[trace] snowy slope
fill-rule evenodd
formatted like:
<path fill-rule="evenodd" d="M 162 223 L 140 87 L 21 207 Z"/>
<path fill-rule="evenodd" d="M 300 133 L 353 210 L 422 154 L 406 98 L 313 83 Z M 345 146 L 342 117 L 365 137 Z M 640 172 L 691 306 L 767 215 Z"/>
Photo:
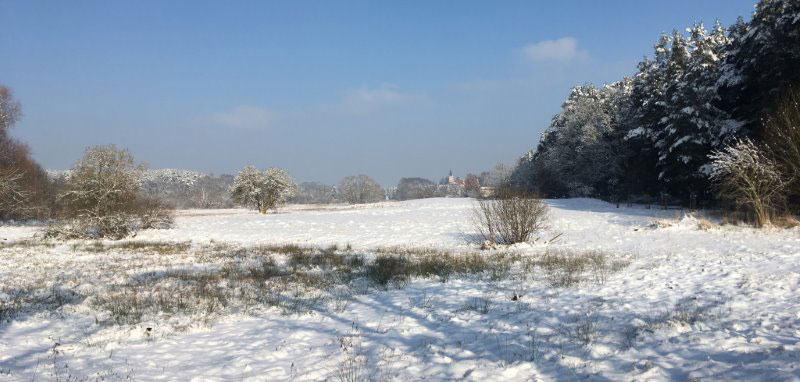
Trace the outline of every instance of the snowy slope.
<path fill-rule="evenodd" d="M 65 380 L 65 375 L 112 380 L 199 380 L 294 381 L 336 380 L 342 370 L 361 372 L 362 380 L 463 380 L 488 381 L 573 380 L 800 380 L 800 230 L 761 231 L 733 226 L 700 231 L 695 221 L 678 212 L 621 207 L 590 199 L 550 200 L 552 221 L 543 238 L 564 234 L 550 248 L 598 249 L 633 262 L 603 283 L 584 283 L 568 288 L 551 287 L 539 273 L 498 280 L 459 278 L 443 283 L 433 279 L 416 279 L 404 288 L 358 294 L 344 309 L 317 309 L 307 313 L 285 315 L 276 310 L 225 313 L 203 322 L 190 317 L 163 315 L 135 325 L 99 325 L 104 316 L 88 299 L 75 301 L 53 312 L 35 311 L 0 325 L 0 380 Z M 268 243 L 296 243 L 319 246 L 351 244 L 357 252 L 396 245 L 471 250 L 471 199 L 430 199 L 363 206 L 290 207 L 280 214 L 264 215 L 242 210 L 182 211 L 176 229 L 141 233 L 134 241 L 234 242 L 244 246 Z M 213 260 L 191 252 L 178 255 L 126 252 L 93 252 L 76 249 L 71 245 L 0 248 L 0 284 L 5 292 L 33 284 L 89 295 L 109 284 L 140 275 L 172 269 L 201 269 L 214 266 Z M 0 236 L 18 239 L 35 233 L 31 227 L 1 227 Z M 515 246 L 521 256 L 539 256 L 544 244 Z M 474 309 L 485 302 L 487 310 Z"/>

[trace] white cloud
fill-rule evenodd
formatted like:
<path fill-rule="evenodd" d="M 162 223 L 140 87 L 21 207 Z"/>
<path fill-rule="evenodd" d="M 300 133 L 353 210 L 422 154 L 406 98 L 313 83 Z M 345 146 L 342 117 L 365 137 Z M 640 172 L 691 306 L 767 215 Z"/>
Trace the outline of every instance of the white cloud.
<path fill-rule="evenodd" d="M 236 106 L 231 112 L 218 113 L 213 116 L 213 121 L 229 128 L 254 130 L 267 128 L 274 121 L 274 115 L 265 109 L 257 106 L 245 105 Z"/>
<path fill-rule="evenodd" d="M 541 41 L 536 43 L 528 44 L 521 49 L 524 56 L 529 60 L 537 62 L 555 61 L 562 62 L 585 59 L 589 57 L 588 52 L 577 49 L 577 40 L 572 37 L 564 37 L 558 39 Z"/>
<path fill-rule="evenodd" d="M 378 88 L 364 88 L 348 90 L 344 94 L 340 107 L 342 111 L 351 114 L 363 115 L 387 106 L 405 104 L 421 100 L 423 97 L 417 94 L 401 92 L 389 86 L 382 86 Z"/>

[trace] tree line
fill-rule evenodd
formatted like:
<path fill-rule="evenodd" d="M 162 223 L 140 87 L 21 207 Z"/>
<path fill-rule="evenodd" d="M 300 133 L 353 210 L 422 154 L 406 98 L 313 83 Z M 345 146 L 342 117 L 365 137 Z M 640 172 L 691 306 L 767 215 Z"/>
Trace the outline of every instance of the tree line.
<path fill-rule="evenodd" d="M 723 158 L 718 155 L 746 139 L 758 148 L 760 163 L 772 162 L 787 181 L 796 176 L 792 169 L 800 158 L 791 156 L 800 143 L 785 140 L 797 137 L 791 130 L 800 128 L 791 115 L 793 107 L 797 114 L 797 88 L 800 77 L 800 2 L 793 0 L 760 0 L 749 22 L 741 18 L 726 28 L 718 22 L 709 30 L 700 22 L 684 30 L 661 35 L 655 45 L 653 55 L 645 58 L 638 64 L 636 73 L 617 82 L 599 87 L 590 84 L 575 86 L 542 135 L 538 145 L 520 159 L 509 180 L 516 187 L 537 191 L 548 198 L 588 196 L 614 200 L 647 201 L 693 205 L 700 203 L 738 203 L 721 184 L 722 174 L 713 160 Z M 784 200 L 796 200 L 800 194 L 796 181 L 788 181 Z"/>

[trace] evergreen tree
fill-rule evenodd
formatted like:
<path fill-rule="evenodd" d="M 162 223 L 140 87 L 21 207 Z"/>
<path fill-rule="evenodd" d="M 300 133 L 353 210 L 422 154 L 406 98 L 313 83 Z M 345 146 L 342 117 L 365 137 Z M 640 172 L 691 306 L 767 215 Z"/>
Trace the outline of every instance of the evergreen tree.
<path fill-rule="evenodd" d="M 760 132 L 761 118 L 773 105 L 777 96 L 786 85 L 800 80 L 800 2 L 796 0 L 762 0 L 757 3 L 755 12 L 749 23 L 738 22 L 731 29 L 732 48 L 723 66 L 724 70 L 719 80 L 720 91 L 724 107 L 742 127 L 744 135 L 756 135 Z"/>

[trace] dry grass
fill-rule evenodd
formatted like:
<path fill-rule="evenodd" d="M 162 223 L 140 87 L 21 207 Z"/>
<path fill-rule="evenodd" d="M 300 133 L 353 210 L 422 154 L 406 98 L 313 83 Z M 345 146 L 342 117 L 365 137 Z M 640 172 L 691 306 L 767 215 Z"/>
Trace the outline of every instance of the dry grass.
<path fill-rule="evenodd" d="M 51 310 L 86 299 L 87 304 L 98 311 L 98 322 L 115 325 L 129 325 L 163 316 L 189 316 L 191 322 L 204 322 L 220 315 L 234 313 L 255 314 L 274 309 L 283 314 L 300 314 L 313 311 L 343 312 L 348 309 L 355 295 L 366 293 L 372 288 L 403 287 L 415 279 L 434 279 L 443 283 L 466 278 L 491 282 L 510 279 L 522 281 L 540 277 L 551 286 L 566 287 L 583 282 L 603 283 L 615 272 L 628 264 L 599 252 L 573 252 L 552 250 L 534 257 L 503 251 L 470 251 L 461 253 L 432 248 L 380 248 L 372 252 L 358 252 L 349 247 L 306 247 L 293 244 L 244 247 L 222 243 L 195 245 L 185 242 L 124 241 L 119 242 L 93 241 L 72 244 L 72 253 L 97 255 L 104 273 L 76 268 L 67 274 L 59 273 L 57 282 L 65 287 L 53 287 L 55 280 L 44 279 L 41 284 L 15 290 L 0 287 L 0 292 L 12 297 L 0 302 L 0 318 L 15 317 L 19 312 L 40 309 Z M 31 241 L 15 243 L 14 254 L 49 243 Z M 84 285 L 87 275 L 94 277 L 91 289 L 82 290 L 85 295 L 75 294 L 67 285 Z M 82 255 L 67 263 L 82 264 Z"/>
<path fill-rule="evenodd" d="M 173 242 L 151 241 L 125 241 L 121 242 L 107 243 L 100 241 L 92 241 L 90 242 L 80 242 L 76 243 L 71 246 L 73 251 L 80 251 L 92 253 L 122 252 L 131 253 L 141 253 L 165 255 L 170 255 L 187 253 L 191 247 L 191 242 Z"/>
<path fill-rule="evenodd" d="M 776 227 L 780 228 L 789 229 L 794 228 L 800 226 L 800 222 L 795 216 L 787 215 L 783 215 L 779 216 L 776 216 L 771 219 L 771 224 Z"/>
<path fill-rule="evenodd" d="M 544 279 L 553 287 L 570 287 L 585 281 L 593 281 L 598 284 L 604 284 L 612 274 L 619 272 L 631 263 L 627 258 L 614 258 L 603 252 L 598 251 L 576 252 L 561 250 L 549 249 L 540 257 L 528 263 L 527 268 L 538 267 L 544 272 Z"/>
<path fill-rule="evenodd" d="M 699 218 L 698 221 L 698 229 L 702 231 L 707 231 L 713 229 L 715 226 L 712 222 L 707 219 L 703 218 Z"/>

